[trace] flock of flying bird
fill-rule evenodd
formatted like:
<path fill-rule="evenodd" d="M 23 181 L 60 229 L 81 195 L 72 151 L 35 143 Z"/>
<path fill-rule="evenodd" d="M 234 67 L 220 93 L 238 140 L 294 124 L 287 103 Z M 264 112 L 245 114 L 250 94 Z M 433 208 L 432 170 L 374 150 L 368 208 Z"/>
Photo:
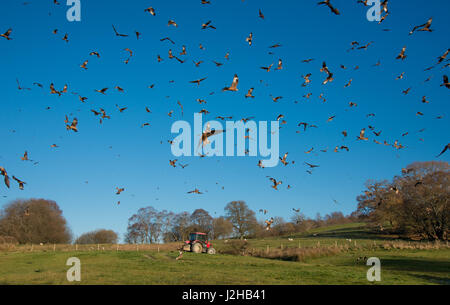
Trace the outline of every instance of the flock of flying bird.
<path fill-rule="evenodd" d="M 209 138 L 223 132 L 223 130 L 214 130 L 208 125 L 202 134 L 199 145 L 205 146 L 210 143 Z M 328 66 L 324 60 L 319 71 L 324 74 L 323 85 L 333 82 L 335 73 Z M 448 49 L 437 58 L 436 64 L 424 70 L 428 71 L 439 65 L 446 69 L 450 64 L 448 57 L 450 49 Z M 408 35 L 412 35 L 416 32 L 433 32 L 431 17 L 423 24 L 414 26 Z M 185 63 L 187 52 L 186 46 L 183 45 L 179 55 L 174 55 L 173 49 L 168 49 L 168 58 L 176 60 L 180 63 Z M 64 121 L 65 127 L 68 131 L 78 132 L 78 121 L 76 117 L 70 118 L 67 114 Z M 230 84 L 223 87 L 222 91 L 238 92 L 239 76 L 235 74 Z M 100 118 L 100 123 L 112 117 L 101 107 L 99 110 L 91 109 L 93 115 Z M 317 2 L 318 5 L 328 7 L 334 15 L 341 15 L 340 11 L 328 0 Z M 366 50 L 374 41 L 363 44 L 353 40 L 350 50 Z M 389 15 L 388 0 L 384 0 L 381 5 L 381 24 Z M 49 87 L 50 93 L 60 96 L 68 92 L 68 84 L 59 91 L 52 82 Z M 283 60 L 279 58 L 276 67 L 271 64 L 267 66 L 260 66 L 262 70 L 269 72 L 273 69 L 278 70 L 283 70 Z M 216 25 L 210 20 L 201 24 L 200 30 L 216 30 Z M 8 41 L 15 39 L 13 29 L 9 28 L 0 37 Z M 0 173 L 4 178 L 4 184 L 10 189 L 10 181 L 8 173 L 4 168 L 0 166 Z M 391 145 L 387 141 L 381 142 L 374 139 L 375 143 L 393 147 L 399 149 L 406 148 L 397 141 Z M 407 59 L 407 47 L 403 46 L 395 59 L 403 61 Z M 276 191 L 283 182 L 267 175 L 272 187 Z M 307 122 L 299 122 L 297 127 L 302 127 L 304 133 L 311 128 L 319 127 Z M 302 87 L 309 87 L 312 73 L 308 73 L 302 76 L 303 82 Z M 130 48 L 123 49 L 128 55 L 124 61 L 125 65 L 129 63 L 135 53 Z M 357 141 L 369 141 L 364 127 L 356 138 Z M 288 162 L 288 153 L 285 153 L 279 160 L 285 166 L 296 163 L 294 161 Z M 181 164 L 176 160 L 169 160 L 169 166 L 185 168 L 189 164 Z M 450 90 L 450 85 L 447 75 L 442 75 L 443 81 L 440 86 Z M 112 29 L 115 36 L 121 38 L 129 37 L 128 34 L 120 33 L 113 24 Z M 157 16 L 157 10 L 151 6 L 143 10 L 152 16 Z M 19 188 L 23 190 L 26 183 L 13 175 L 12 179 L 18 183 Z M 199 87 L 208 77 L 188 81 Z M 304 162 L 308 168 L 307 172 L 311 175 L 313 169 L 320 166 Z M 253 41 L 253 33 L 249 33 L 245 41 L 251 48 Z M 84 70 L 88 70 L 89 59 L 85 59 L 79 67 Z M 255 98 L 253 92 L 255 87 L 248 89 L 245 98 Z M 344 150 L 349 151 L 349 146 L 342 145 L 335 147 L 334 151 Z M 94 89 L 99 94 L 106 95 L 109 88 Z M 99 51 L 92 51 L 89 56 L 99 59 L 101 55 Z M 88 98 L 72 91 L 83 104 Z M 173 45 L 177 44 L 169 37 L 160 38 L 161 42 L 167 41 Z M 179 27 L 175 20 L 169 20 L 167 26 Z M 369 125 L 370 129 L 376 137 L 380 136 L 381 131 L 376 132 L 374 127 Z M 31 90 L 31 88 L 22 87 L 16 78 L 18 90 Z M 186 193 L 193 194 L 204 194 L 196 188 Z M 116 107 L 121 114 L 129 107 L 120 107 L 116 103 Z M 195 67 L 199 67 L 203 63 L 202 59 L 198 61 L 193 60 Z M 274 103 L 278 102 L 283 96 L 271 96 Z M 280 114 L 277 118 L 278 121 L 282 120 L 281 125 L 285 124 L 284 115 Z M 261 9 L 259 9 L 257 16 L 262 19 L 266 18 Z M 69 44 L 69 36 L 67 32 L 61 39 Z M 444 148 L 438 157 L 450 149 L 450 142 Z M 113 88 L 122 94 L 125 90 L 118 85 Z M 116 194 L 120 195 L 126 189 L 116 187 Z M 315 60 L 314 58 L 303 59 L 301 63 L 309 63 Z M 356 2 L 368 6 L 368 0 L 357 0 Z M 232 116 L 217 116 L 216 119 L 232 119 Z M 269 230 L 274 218 L 265 221 Z M 283 46 L 278 43 L 269 47 L 270 50 Z M 29 162 L 27 151 L 21 159 Z M 206 104 L 205 99 L 197 99 L 198 104 Z M 142 33 L 135 31 L 136 39 L 140 39 Z M 423 95 L 422 103 L 426 104 L 430 101 Z M 36 82 L 32 84 L 43 89 L 43 84 Z M 161 56 L 157 55 L 157 62 L 165 61 Z M 212 4 L 206 0 L 201 0 L 202 5 Z M 260 159 L 257 167 L 264 168 L 263 163 Z M 356 103 L 350 102 L 348 107 L 357 107 Z M 250 121 L 253 117 L 240 119 L 244 122 Z M 213 61 L 218 68 L 224 63 Z M 406 95 L 410 92 L 411 87 L 402 92 Z M 302 96 L 306 99 L 310 99 L 311 93 Z M 178 100 L 177 103 L 183 113 L 183 106 Z M 203 108 L 200 113 L 206 114 L 210 112 Z M 149 122 L 144 122 L 141 127 L 150 126 Z M 341 134 L 347 138 L 348 132 L 344 130 Z M 335 116 L 330 116 L 326 122 L 331 122 Z M 404 71 L 396 79 L 403 79 Z M 150 107 L 146 107 L 145 112 L 151 113 Z M 353 78 L 344 87 L 351 86 Z M 226 53 L 225 59 L 229 60 L 230 53 Z M 312 148 L 304 153 L 311 153 L 315 147 L 311 147 Z M 325 103 L 326 99 L 321 93 L 320 97 Z M 344 65 L 340 65 L 340 69 L 348 69 Z M 58 34 L 58 29 L 53 30 L 54 35 Z M 53 0 L 55 5 L 59 5 L 58 0 Z M 205 50 L 204 46 L 200 43 L 199 48 Z M 168 114 L 169 118 L 173 113 L 173 109 Z M 153 89 L 155 83 L 147 87 Z M 301 211 L 298 209 L 292 210 L 297 213 Z M 265 214 L 268 210 L 259 210 Z M 367 117 L 375 116 L 372 112 Z M 59 147 L 53 143 L 52 148 Z M 198 154 L 203 158 L 207 155 Z M 271 50 L 268 54 L 275 54 Z M 423 115 L 420 111 L 416 115 Z M 354 70 L 360 69 L 357 65 Z M 328 150 L 323 148 L 322 153 Z M 381 65 L 379 62 L 373 66 Z M 287 189 L 292 188 L 288 184 Z M 169 140 L 170 145 L 174 142 Z M 249 135 L 244 136 L 249 139 Z M 215 94 L 211 91 L 210 95 Z"/>

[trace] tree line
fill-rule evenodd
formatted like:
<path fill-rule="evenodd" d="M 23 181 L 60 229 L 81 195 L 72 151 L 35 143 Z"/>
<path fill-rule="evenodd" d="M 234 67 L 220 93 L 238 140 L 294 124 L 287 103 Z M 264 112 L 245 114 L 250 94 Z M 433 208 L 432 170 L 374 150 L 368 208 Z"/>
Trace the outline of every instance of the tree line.
<path fill-rule="evenodd" d="M 246 238 L 270 236 L 274 236 L 303 231 L 320 226 L 354 221 L 353 216 L 346 217 L 340 212 L 335 212 L 322 218 L 320 215 L 314 220 L 306 218 L 302 213 L 296 213 L 289 222 L 280 217 L 273 218 L 273 223 L 267 231 L 267 224 L 262 220 L 258 222 L 255 212 L 243 201 L 232 201 L 225 206 L 225 216 L 213 217 L 205 209 L 196 209 L 193 213 L 186 212 L 176 213 L 164 210 L 160 211 L 152 207 L 141 208 L 129 218 L 127 231 L 124 237 L 125 243 L 134 244 L 147 244 L 183 241 L 187 240 L 191 232 L 203 232 L 208 234 L 209 239 L 238 238 Z M 30 199 L 28 200 L 15 200 L 4 207 L 0 212 L 0 243 L 11 243 L 16 242 L 22 244 L 54 243 L 63 244 L 71 243 L 82 244 L 114 244 L 118 242 L 119 238 L 118 234 L 112 230 L 102 229 L 87 232 L 75 239 L 66 220 L 56 202 L 43 199 Z"/>
<path fill-rule="evenodd" d="M 366 182 L 366 189 L 363 194 L 357 197 L 358 205 L 357 212 L 360 218 L 369 221 L 381 231 L 407 235 L 412 237 L 436 240 L 447 240 L 448 236 L 450 213 L 450 167 L 448 162 L 429 161 L 412 163 L 402 170 L 401 174 L 396 176 L 391 180 L 374 181 L 370 180 Z"/>
<path fill-rule="evenodd" d="M 277 236 L 306 231 L 313 228 L 335 224 L 349 223 L 357 220 L 355 215 L 345 216 L 340 212 L 334 212 L 323 217 L 318 214 L 315 219 L 309 219 L 303 214 L 299 212 L 292 217 L 290 221 L 286 221 L 281 217 L 274 217 L 270 227 L 265 221 L 268 217 L 264 216 L 262 221 L 257 220 L 255 211 L 251 210 L 244 201 L 232 201 L 226 205 L 224 209 L 226 215 L 215 218 L 203 209 L 198 209 L 191 213 L 187 212 L 175 213 L 165 210 L 159 211 L 152 207 L 140 208 L 138 212 L 129 218 L 127 232 L 125 236 L 126 243 L 135 244 L 140 244 L 184 241 L 188 239 L 191 232 L 200 232 L 207 233 L 210 239 L 237 238 L 259 238 L 269 236 Z"/>
<path fill-rule="evenodd" d="M 386 234 L 393 233 L 421 239 L 448 240 L 448 222 L 450 218 L 450 165 L 446 162 L 429 161 L 412 163 L 402 170 L 401 174 L 390 180 L 375 181 L 371 180 L 366 182 L 366 190 L 356 198 L 358 203 L 356 211 L 346 216 L 341 212 L 334 212 L 323 216 L 319 214 L 313 219 L 307 217 L 298 210 L 289 220 L 258 212 L 260 217 L 258 222 L 256 212 L 250 209 L 244 201 L 232 201 L 225 206 L 223 216 L 213 217 L 205 209 L 197 209 L 191 213 L 186 211 L 177 213 L 165 210 L 159 211 L 151 206 L 141 208 L 128 219 L 127 231 L 124 237 L 125 243 L 136 244 L 145 244 L 184 241 L 188 239 L 191 232 L 206 232 L 210 239 L 237 238 L 261 238 L 269 236 L 279 236 L 307 231 L 318 227 L 360 221 L 367 222 Z M 43 199 L 14 200 L 0 209 L 0 243 L 10 242 L 27 243 L 60 243 L 97 244 L 118 243 L 119 235 L 112 230 L 102 229 L 85 233 L 75 239 L 61 210 L 56 202 Z M 265 221 L 270 219 L 270 225 Z"/>

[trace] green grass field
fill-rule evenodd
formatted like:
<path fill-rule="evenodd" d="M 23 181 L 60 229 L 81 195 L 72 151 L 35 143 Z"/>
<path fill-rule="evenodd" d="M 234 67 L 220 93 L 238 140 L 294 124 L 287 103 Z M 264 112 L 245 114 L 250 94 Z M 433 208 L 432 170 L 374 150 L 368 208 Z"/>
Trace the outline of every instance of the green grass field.
<path fill-rule="evenodd" d="M 300 262 L 244 256 L 237 256 L 220 254 L 214 255 L 185 253 L 182 259 L 177 261 L 178 251 L 82 251 L 20 251 L 0 252 L 0 284 L 72 284 L 66 280 L 66 273 L 69 268 L 66 264 L 68 257 L 78 257 L 81 261 L 81 282 L 75 284 L 240 284 L 286 284 L 290 285 L 313 284 L 374 284 L 366 280 L 366 273 L 369 267 L 363 262 L 355 260 L 360 256 L 377 257 L 381 259 L 381 281 L 375 284 L 450 284 L 450 247 L 431 248 L 431 244 L 424 243 L 424 249 L 410 248 L 393 248 L 385 249 L 379 246 L 389 241 L 383 236 L 375 236 L 361 224 L 323 228 L 300 235 L 249 241 L 251 247 L 260 249 L 283 247 L 307 247 L 321 247 L 352 244 L 350 248 L 332 256 L 310 258 Z M 225 241 L 219 241 L 214 244 L 220 250 L 226 247 Z"/>

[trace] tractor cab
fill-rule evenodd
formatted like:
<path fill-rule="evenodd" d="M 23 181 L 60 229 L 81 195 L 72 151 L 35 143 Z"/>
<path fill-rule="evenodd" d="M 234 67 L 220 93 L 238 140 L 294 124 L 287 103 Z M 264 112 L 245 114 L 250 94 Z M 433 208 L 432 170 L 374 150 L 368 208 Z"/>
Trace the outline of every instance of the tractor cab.
<path fill-rule="evenodd" d="M 204 233 L 196 232 L 198 233 L 191 233 L 190 236 L 189 241 L 191 242 L 195 241 L 199 241 L 205 243 L 207 242 L 207 235 Z"/>
<path fill-rule="evenodd" d="M 197 253 L 202 253 L 215 254 L 216 252 L 212 245 L 208 240 L 207 233 L 196 232 L 195 233 L 191 233 L 189 236 L 189 240 L 184 243 L 183 250 L 185 251 Z"/>

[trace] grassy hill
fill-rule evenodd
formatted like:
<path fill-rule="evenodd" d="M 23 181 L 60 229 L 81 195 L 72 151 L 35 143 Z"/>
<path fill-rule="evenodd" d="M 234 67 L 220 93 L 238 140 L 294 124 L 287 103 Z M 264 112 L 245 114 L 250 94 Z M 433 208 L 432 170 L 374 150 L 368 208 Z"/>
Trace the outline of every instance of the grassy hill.
<path fill-rule="evenodd" d="M 302 256 L 301 260 L 288 260 L 247 256 L 221 254 L 213 255 L 185 253 L 182 259 L 177 261 L 178 252 L 167 248 L 134 251 L 134 246 L 119 251 L 114 247 L 102 247 L 97 252 L 97 247 L 75 251 L 71 248 L 56 251 L 40 250 L 38 246 L 31 252 L 29 247 L 0 252 L 0 284 L 70 284 L 66 279 L 67 266 L 65 261 L 70 257 L 78 257 L 81 261 L 81 284 L 290 284 L 294 285 L 309 284 L 372 284 L 365 279 L 368 268 L 358 257 L 378 257 L 381 261 L 381 281 L 375 284 L 450 284 L 450 248 L 445 244 L 407 242 L 390 240 L 386 237 L 373 234 L 364 224 L 350 224 L 317 229 L 303 234 L 284 237 L 248 240 L 247 249 L 264 253 L 269 249 L 269 255 L 275 251 L 307 251 L 308 255 Z M 217 241 L 214 246 L 220 251 L 226 250 L 231 241 Z M 320 254 L 327 249 L 331 250 L 325 255 Z"/>
<path fill-rule="evenodd" d="M 281 246 L 286 247 L 299 247 L 307 247 L 321 245 L 321 246 L 346 245 L 353 244 L 364 246 L 375 244 L 379 244 L 394 239 L 386 235 L 375 234 L 365 223 L 353 223 L 348 224 L 331 226 L 314 229 L 304 233 L 300 233 L 289 235 L 282 237 L 270 237 L 262 239 L 256 239 L 248 240 L 250 247 L 257 248 L 266 248 L 268 244 L 270 248 L 276 248 Z M 214 242 L 215 247 L 220 250 L 220 249 L 227 244 L 222 240 Z M 291 242 L 288 238 L 294 239 Z"/>

